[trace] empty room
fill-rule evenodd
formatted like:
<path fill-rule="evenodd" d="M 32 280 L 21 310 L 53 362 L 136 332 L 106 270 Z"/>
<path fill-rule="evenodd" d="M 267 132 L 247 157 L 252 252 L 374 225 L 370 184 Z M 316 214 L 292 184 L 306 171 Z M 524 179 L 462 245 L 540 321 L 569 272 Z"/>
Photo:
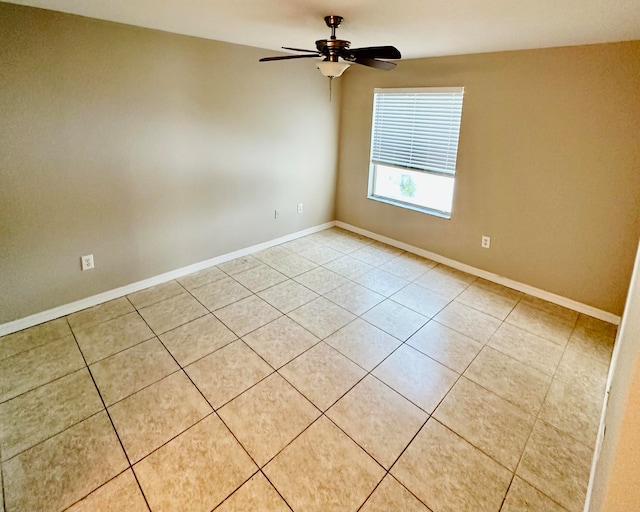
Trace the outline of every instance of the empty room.
<path fill-rule="evenodd" d="M 640 140 L 640 8 L 630 0 L 514 3 L 505 1 L 290 2 L 18 0 L 0 6 L 0 512 L 197 511 L 627 512 L 640 509 Z"/>

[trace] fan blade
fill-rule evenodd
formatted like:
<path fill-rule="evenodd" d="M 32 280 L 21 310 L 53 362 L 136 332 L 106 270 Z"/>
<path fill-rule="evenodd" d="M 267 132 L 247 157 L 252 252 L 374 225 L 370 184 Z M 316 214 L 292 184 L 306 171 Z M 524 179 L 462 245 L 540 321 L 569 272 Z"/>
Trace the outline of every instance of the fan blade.
<path fill-rule="evenodd" d="M 366 66 L 374 68 L 381 70 L 391 70 L 397 67 L 395 63 L 379 60 L 367 58 L 356 58 L 353 62 Z"/>
<path fill-rule="evenodd" d="M 308 55 L 293 55 L 273 57 L 267 57 L 259 59 L 259 62 L 275 61 L 280 60 L 296 59 L 305 58 L 316 58 L 320 56 L 317 54 L 310 54 Z"/>
<path fill-rule="evenodd" d="M 303 49 L 288 47 L 282 47 L 283 49 L 301 52 L 314 53 L 318 54 L 317 50 L 311 50 Z"/>
<path fill-rule="evenodd" d="M 359 58 L 370 59 L 401 59 L 401 54 L 394 46 L 379 46 L 377 47 L 367 47 L 351 49 L 347 50 L 347 52 L 357 59 Z"/>

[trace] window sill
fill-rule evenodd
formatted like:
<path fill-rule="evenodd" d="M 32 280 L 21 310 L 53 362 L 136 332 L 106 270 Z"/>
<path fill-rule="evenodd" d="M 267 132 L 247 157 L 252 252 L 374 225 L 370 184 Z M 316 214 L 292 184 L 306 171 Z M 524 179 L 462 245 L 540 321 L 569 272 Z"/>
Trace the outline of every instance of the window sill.
<path fill-rule="evenodd" d="M 388 204 L 410 210 L 430 215 L 447 220 L 451 220 L 451 214 L 444 212 L 423 207 L 412 204 L 383 197 L 371 195 L 366 196 L 368 199 Z"/>

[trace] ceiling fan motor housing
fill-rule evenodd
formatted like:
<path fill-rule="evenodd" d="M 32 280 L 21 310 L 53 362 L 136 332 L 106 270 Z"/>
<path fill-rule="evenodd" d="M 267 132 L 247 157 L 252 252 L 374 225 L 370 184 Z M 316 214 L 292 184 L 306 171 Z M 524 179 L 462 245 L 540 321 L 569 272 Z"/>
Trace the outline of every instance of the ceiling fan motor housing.
<path fill-rule="evenodd" d="M 351 43 L 349 41 L 336 39 L 316 40 L 316 47 L 319 53 L 324 56 L 327 60 L 337 62 L 340 55 L 346 53 L 343 51 L 348 49 Z"/>

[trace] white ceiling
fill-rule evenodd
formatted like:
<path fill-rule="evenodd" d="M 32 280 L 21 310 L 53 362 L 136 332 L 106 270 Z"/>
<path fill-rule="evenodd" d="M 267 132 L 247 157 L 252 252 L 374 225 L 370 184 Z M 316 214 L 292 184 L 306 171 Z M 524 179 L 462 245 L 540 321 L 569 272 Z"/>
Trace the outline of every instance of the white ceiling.
<path fill-rule="evenodd" d="M 338 38 L 350 40 L 353 47 L 380 45 L 395 45 L 408 58 L 562 46 L 640 39 L 640 0 L 292 0 L 11 0 L 11 2 L 177 33 L 258 47 L 276 51 L 283 45 L 313 49 L 315 40 L 328 38 L 330 33 L 323 20 L 324 15 L 335 14 L 346 18 L 338 31 Z"/>

